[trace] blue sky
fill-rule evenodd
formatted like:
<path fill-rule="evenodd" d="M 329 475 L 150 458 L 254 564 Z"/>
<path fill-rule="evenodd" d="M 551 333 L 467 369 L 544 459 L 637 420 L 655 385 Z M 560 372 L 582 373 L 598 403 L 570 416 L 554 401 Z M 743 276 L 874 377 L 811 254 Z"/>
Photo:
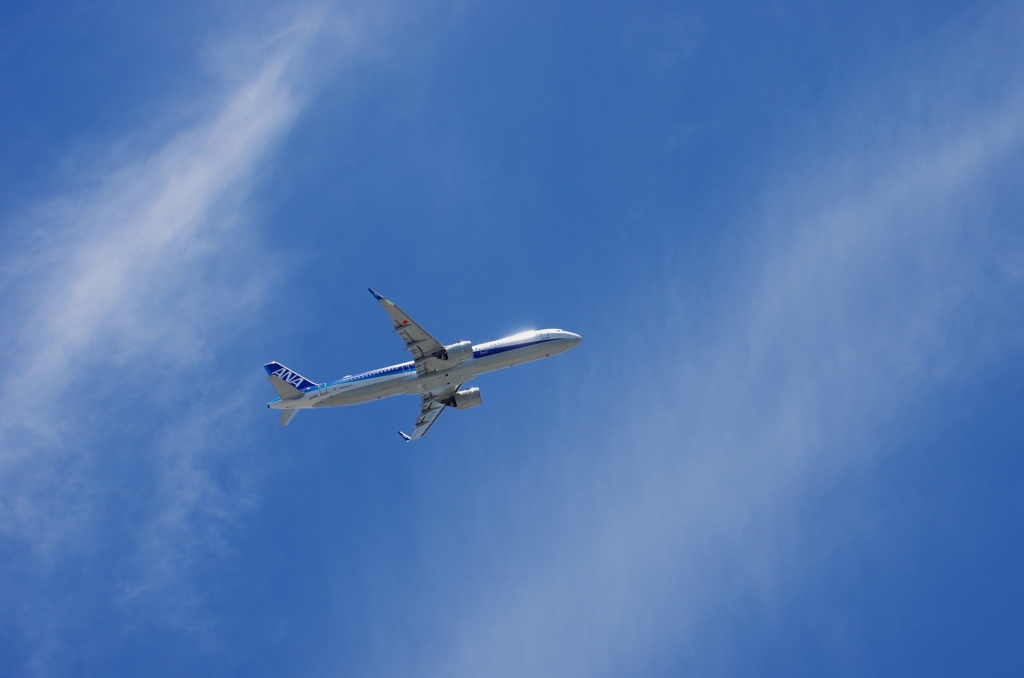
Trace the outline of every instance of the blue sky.
<path fill-rule="evenodd" d="M 6 367 L 0 397 L 0 675 L 620 676 L 739 675 L 1018 675 L 1023 663 L 1024 365 L 1024 12 L 1013 3 L 561 3 L 183 3 L 164 9 L 103 2 L 10 4 L 0 10 L 0 332 Z M 387 294 L 443 341 L 484 341 L 532 327 L 564 327 L 586 338 L 573 353 L 479 379 L 484 407 L 446 414 L 424 440 L 405 446 L 394 431 L 412 424 L 417 404 L 409 398 L 301 415 L 285 430 L 263 404 L 274 396 L 259 366 L 275 359 L 318 381 L 406 360 L 368 286 Z"/>

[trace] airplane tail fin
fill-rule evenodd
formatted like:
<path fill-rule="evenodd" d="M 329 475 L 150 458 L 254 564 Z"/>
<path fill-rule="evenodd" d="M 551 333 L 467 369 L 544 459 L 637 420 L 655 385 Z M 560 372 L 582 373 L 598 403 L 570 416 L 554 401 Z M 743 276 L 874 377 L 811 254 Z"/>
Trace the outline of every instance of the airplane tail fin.
<path fill-rule="evenodd" d="M 318 386 L 317 384 L 305 378 L 286 367 L 276 362 L 270 362 L 264 366 L 271 384 L 280 397 L 285 400 L 295 399 L 302 396 L 302 392 L 309 388 Z"/>

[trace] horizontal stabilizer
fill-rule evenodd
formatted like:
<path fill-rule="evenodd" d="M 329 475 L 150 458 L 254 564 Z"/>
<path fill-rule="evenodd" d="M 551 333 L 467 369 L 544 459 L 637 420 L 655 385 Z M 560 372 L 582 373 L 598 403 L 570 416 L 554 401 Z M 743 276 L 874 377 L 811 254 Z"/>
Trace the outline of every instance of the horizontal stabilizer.
<path fill-rule="evenodd" d="M 297 409 L 287 409 L 282 411 L 280 422 L 280 427 L 284 427 L 288 425 L 295 416 L 299 410 Z"/>

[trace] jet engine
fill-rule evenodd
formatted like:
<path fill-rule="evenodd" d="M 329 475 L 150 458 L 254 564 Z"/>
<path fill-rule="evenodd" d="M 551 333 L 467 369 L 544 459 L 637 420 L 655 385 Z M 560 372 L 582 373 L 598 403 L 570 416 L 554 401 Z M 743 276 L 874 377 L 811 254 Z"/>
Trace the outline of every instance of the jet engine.
<path fill-rule="evenodd" d="M 473 349 L 471 341 L 462 341 L 445 347 L 441 355 L 442 359 L 455 363 L 473 358 Z"/>
<path fill-rule="evenodd" d="M 459 391 L 449 397 L 439 401 L 443 404 L 458 409 L 469 409 L 481 405 L 482 401 L 479 388 L 472 388 L 467 390 Z"/>

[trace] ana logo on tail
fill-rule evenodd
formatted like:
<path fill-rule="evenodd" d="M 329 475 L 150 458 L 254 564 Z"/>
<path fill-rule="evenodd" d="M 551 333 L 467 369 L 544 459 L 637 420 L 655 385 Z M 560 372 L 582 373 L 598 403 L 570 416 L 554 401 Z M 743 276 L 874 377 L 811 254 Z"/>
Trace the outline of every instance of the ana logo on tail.
<path fill-rule="evenodd" d="M 299 374 L 276 362 L 272 362 L 265 365 L 264 367 L 268 375 L 278 377 L 283 381 L 292 386 L 300 390 L 304 390 L 317 386 L 317 384 L 305 378 Z"/>
<path fill-rule="evenodd" d="M 301 375 L 296 374 L 287 368 L 283 367 L 271 374 L 278 377 L 287 383 L 298 388 L 299 388 L 304 379 Z"/>

